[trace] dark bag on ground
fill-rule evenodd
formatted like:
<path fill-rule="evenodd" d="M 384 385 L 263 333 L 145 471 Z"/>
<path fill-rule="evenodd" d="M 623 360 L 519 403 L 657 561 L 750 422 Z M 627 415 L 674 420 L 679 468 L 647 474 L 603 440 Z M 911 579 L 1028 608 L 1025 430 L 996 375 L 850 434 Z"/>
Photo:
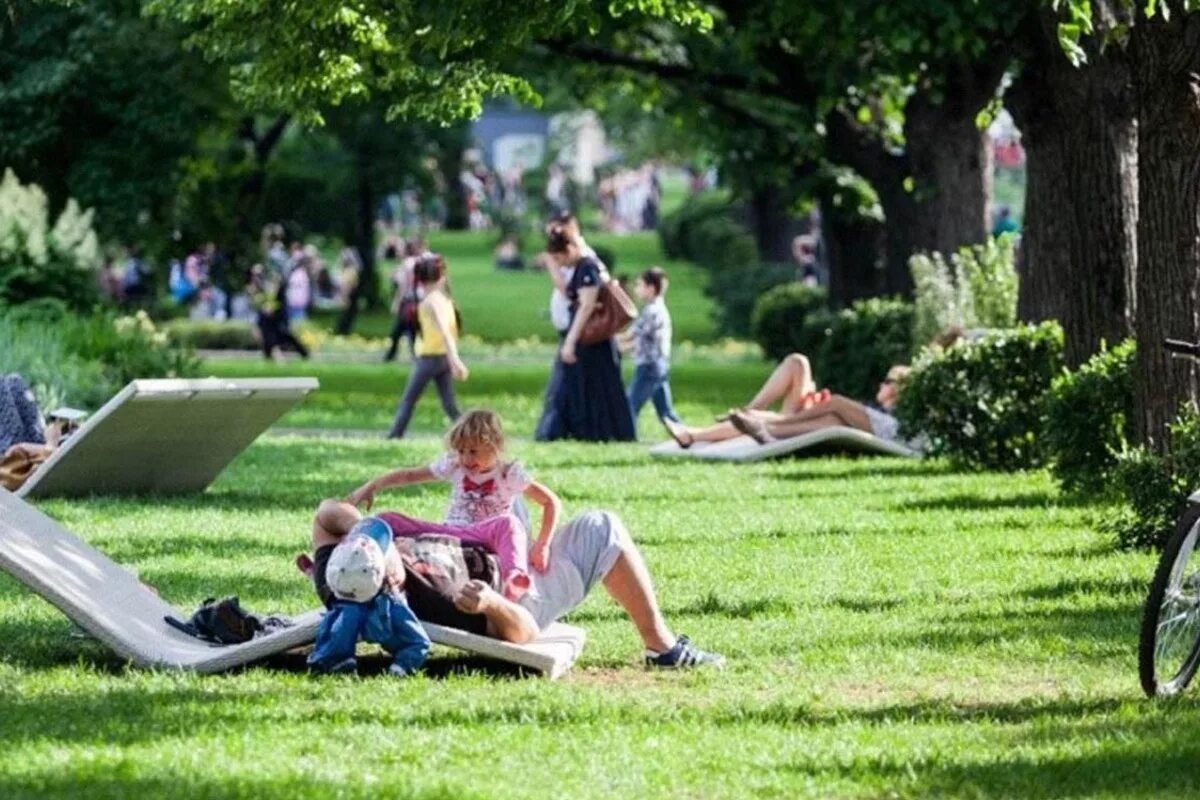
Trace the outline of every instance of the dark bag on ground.
<path fill-rule="evenodd" d="M 276 618 L 270 618 L 266 623 L 259 617 L 241 608 L 238 596 L 230 596 L 218 601 L 214 598 L 208 598 L 186 623 L 168 615 L 165 620 L 174 627 L 201 639 L 221 644 L 237 644 L 247 642 L 268 628 L 268 623 L 273 623 L 273 628 L 286 627 Z"/>

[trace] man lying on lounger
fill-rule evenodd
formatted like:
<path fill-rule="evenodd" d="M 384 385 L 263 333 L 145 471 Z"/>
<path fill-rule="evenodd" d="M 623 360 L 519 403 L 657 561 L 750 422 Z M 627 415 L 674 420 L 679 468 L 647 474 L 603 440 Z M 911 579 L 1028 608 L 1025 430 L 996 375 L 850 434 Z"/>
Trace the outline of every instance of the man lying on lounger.
<path fill-rule="evenodd" d="M 704 428 L 692 428 L 667 420 L 662 421 L 678 444 L 686 449 L 696 442 L 715 442 L 728 440 L 742 434 L 749 435 L 760 443 L 797 436 L 830 427 L 848 427 L 864 431 L 884 440 L 919 449 L 919 444 L 900 439 L 898 422 L 892 413 L 900 397 L 901 382 L 907 377 L 910 368 L 900 365 L 892 366 L 876 392 L 876 406 L 868 406 L 847 397 L 816 389 L 808 359 L 800 354 L 792 354 L 782 361 L 771 377 L 747 407 L 732 410 L 718 424 Z M 776 400 L 782 400 L 780 413 L 765 409 Z"/>
<path fill-rule="evenodd" d="M 441 618 L 437 622 L 514 643 L 529 643 L 543 629 L 576 608 L 599 581 L 629 615 L 645 646 L 644 664 L 655 668 L 684 668 L 702 666 L 724 666 L 724 657 L 694 647 L 686 636 L 675 637 L 663 619 L 645 562 L 619 518 L 610 512 L 590 511 L 573 518 L 556 533 L 551 546 L 549 563 L 545 572 L 532 571 L 532 588 L 517 602 L 512 602 L 481 581 L 469 581 L 455 603 L 460 617 L 452 624 Z M 358 508 L 346 501 L 324 500 L 318 508 L 313 526 L 314 578 L 320 594 L 329 552 L 362 516 Z"/>

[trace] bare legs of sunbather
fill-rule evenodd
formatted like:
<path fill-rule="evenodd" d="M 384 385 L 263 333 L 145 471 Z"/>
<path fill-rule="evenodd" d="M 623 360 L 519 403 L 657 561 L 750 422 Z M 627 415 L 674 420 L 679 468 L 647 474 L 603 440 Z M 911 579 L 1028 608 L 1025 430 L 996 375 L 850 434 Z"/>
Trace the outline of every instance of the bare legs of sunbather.
<path fill-rule="evenodd" d="M 792 353 L 783 359 L 747 406 L 746 410 L 754 412 L 756 418 L 765 421 L 775 421 L 785 419 L 798 412 L 816 406 L 829 398 L 828 394 L 818 393 L 809 359 L 801 353 Z M 664 419 L 663 423 L 674 439 L 685 448 L 696 442 L 717 442 L 735 438 L 742 434 L 730 421 L 724 420 L 714 425 L 700 428 L 690 427 Z M 766 409 L 778 401 L 781 405 L 781 412 L 771 412 Z"/>
<path fill-rule="evenodd" d="M 774 419 L 764 419 L 759 413 L 736 411 L 731 415 L 731 423 L 741 432 L 751 436 L 760 442 L 796 436 L 831 427 L 843 426 L 855 428 L 870 433 L 872 429 L 865 407 L 856 401 L 840 395 L 833 395 L 828 401 L 812 408 L 803 410 L 787 416 L 775 415 Z"/>

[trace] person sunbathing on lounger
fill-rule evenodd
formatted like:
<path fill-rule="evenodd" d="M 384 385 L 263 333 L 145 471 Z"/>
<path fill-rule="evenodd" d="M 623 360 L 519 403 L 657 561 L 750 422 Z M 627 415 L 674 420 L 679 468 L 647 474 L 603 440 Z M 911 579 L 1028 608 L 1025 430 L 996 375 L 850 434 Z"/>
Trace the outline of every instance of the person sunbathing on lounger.
<path fill-rule="evenodd" d="M 823 428 L 842 426 L 862 430 L 889 441 L 899 441 L 897 421 L 891 412 L 899 398 L 899 383 L 908 375 L 908 367 L 899 365 L 892 367 L 876 393 L 878 408 L 870 407 L 849 398 L 816 388 L 808 358 L 795 352 L 782 361 L 748 406 L 732 411 L 716 425 L 703 428 L 694 428 L 663 420 L 669 432 L 681 447 L 687 448 L 696 442 L 720 442 L 748 433 L 761 442 L 798 435 Z M 781 411 L 775 412 L 766 409 L 776 401 L 781 401 Z"/>
<path fill-rule="evenodd" d="M 730 421 L 736 429 L 761 443 L 798 436 L 831 427 L 848 427 L 867 432 L 883 440 L 900 444 L 916 449 L 921 449 L 921 444 L 900 439 L 898 421 L 892 412 L 899 398 L 901 382 L 908 376 L 909 367 L 896 365 L 892 367 L 878 389 L 876 396 L 877 407 L 866 405 L 840 395 L 833 395 L 791 415 L 771 415 L 767 417 L 753 410 L 736 410 L 730 413 Z"/>
<path fill-rule="evenodd" d="M 455 604 L 460 617 L 448 626 L 520 644 L 534 640 L 541 631 L 577 607 L 597 583 L 603 583 L 608 592 L 629 615 L 645 647 L 644 665 L 659 668 L 721 667 L 726 662 L 722 656 L 696 648 L 686 636 L 675 636 L 662 617 L 646 563 L 620 519 L 608 511 L 591 511 L 579 515 L 558 530 L 551 543 L 548 568 L 543 572 L 532 571 L 530 590 L 514 602 L 480 581 L 467 582 Z M 316 512 L 313 530 L 316 572 L 314 578 L 320 586 L 329 552 L 363 516 L 356 506 L 344 500 L 324 500 Z"/>

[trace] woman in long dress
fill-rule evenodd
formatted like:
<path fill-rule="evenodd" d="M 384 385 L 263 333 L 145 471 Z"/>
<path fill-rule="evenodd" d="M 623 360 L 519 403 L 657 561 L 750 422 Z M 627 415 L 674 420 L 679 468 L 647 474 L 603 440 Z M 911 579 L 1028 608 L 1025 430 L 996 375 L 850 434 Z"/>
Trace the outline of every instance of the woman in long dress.
<path fill-rule="evenodd" d="M 582 331 L 598 300 L 601 284 L 608 277 L 602 264 L 592 255 L 583 252 L 577 238 L 562 224 L 553 222 L 549 228 L 547 247 L 554 268 L 573 267 L 573 272 L 564 290 L 570 305 L 571 323 L 562 341 L 559 356 L 562 366 L 561 377 L 548 400 L 546 412 L 537 432 L 539 440 L 574 439 L 590 441 L 633 441 L 636 437 L 634 423 L 626 397 L 620 370 L 620 355 L 614 338 L 588 345 L 579 341 Z"/>

